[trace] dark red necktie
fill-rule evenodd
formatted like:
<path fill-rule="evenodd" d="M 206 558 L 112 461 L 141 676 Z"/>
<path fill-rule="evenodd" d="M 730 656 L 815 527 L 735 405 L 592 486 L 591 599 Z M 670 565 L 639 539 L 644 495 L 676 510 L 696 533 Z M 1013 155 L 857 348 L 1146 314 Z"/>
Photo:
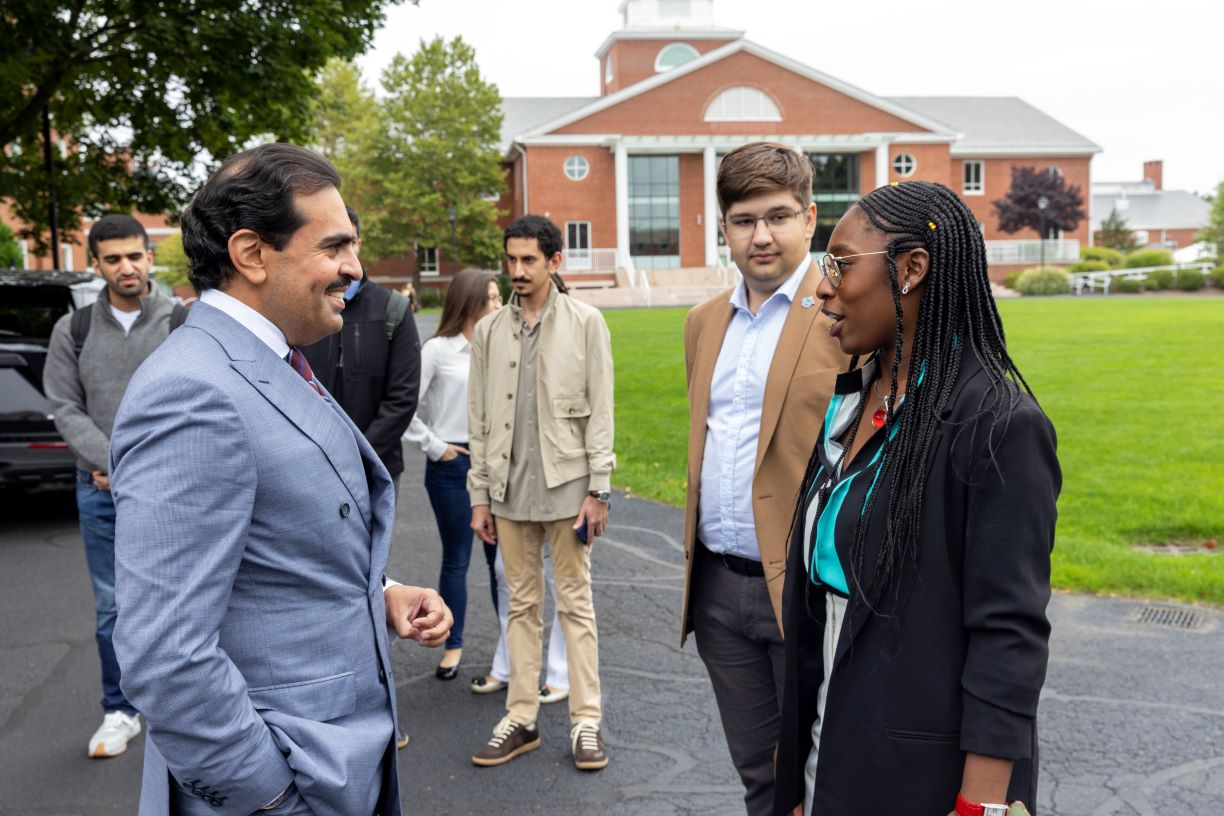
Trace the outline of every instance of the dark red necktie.
<path fill-rule="evenodd" d="M 291 346 L 288 361 L 291 366 L 306 382 L 318 394 L 330 405 L 332 401 L 323 389 L 315 377 L 307 360 L 299 348 Z"/>

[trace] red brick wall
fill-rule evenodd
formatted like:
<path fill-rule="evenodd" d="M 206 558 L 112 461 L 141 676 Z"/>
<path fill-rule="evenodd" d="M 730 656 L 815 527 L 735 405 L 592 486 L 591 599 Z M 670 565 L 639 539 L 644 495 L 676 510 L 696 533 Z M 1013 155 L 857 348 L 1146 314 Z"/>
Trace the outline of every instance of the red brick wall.
<path fill-rule="evenodd" d="M 897 132 L 924 132 L 921 128 L 748 53 L 740 52 L 700 70 L 554 131 L 559 134 L 626 133 L 644 135 L 743 134 L 747 132 L 763 135 L 807 133 L 852 134 L 874 131 Z M 748 81 L 752 77 L 768 78 L 768 93 L 778 105 L 783 118 L 782 122 L 704 122 L 704 115 L 707 107 L 719 93 L 733 86 L 752 85 L 766 89 L 764 84 Z"/>
<path fill-rule="evenodd" d="M 732 39 L 689 40 L 679 37 L 673 39 L 645 40 L 619 40 L 610 47 L 600 64 L 601 95 L 610 94 L 656 75 L 655 62 L 659 52 L 668 45 L 678 42 L 688 43 L 701 55 L 729 43 Z M 613 82 L 605 83 L 607 61 L 611 60 L 613 68 Z"/>
<path fill-rule="evenodd" d="M 615 166 L 613 153 L 606 148 L 589 146 L 534 147 L 527 147 L 528 206 L 533 213 L 546 215 L 564 230 L 566 221 L 589 221 L 591 225 L 591 248 L 614 248 L 616 244 Z M 571 154 L 586 157 L 590 167 L 588 175 L 581 181 L 572 181 L 564 174 L 564 162 Z"/>
<path fill-rule="evenodd" d="M 951 164 L 949 144 L 894 144 L 889 146 L 889 183 L 910 180 L 915 181 L 920 180 L 940 183 L 951 187 L 950 174 Z M 903 177 L 893 169 L 894 159 L 901 154 L 909 154 L 915 158 L 915 170 L 911 175 Z"/>
<path fill-rule="evenodd" d="M 876 154 L 874 150 L 870 150 L 859 153 L 860 187 L 860 195 L 863 196 L 875 189 L 876 185 L 876 181 L 875 158 Z"/>
<path fill-rule="evenodd" d="M 680 267 L 694 267 L 705 266 L 705 250 L 704 225 L 698 222 L 704 220 L 704 197 L 703 156 L 699 154 L 680 154 L 679 160 L 680 224 Z"/>
<path fill-rule="evenodd" d="M 993 202 L 1004 197 L 1010 188 L 1012 166 L 1031 166 L 1040 169 L 1055 165 L 1062 170 L 1065 183 L 1069 186 L 1078 186 L 1084 201 L 1084 210 L 1087 215 L 1089 203 L 1089 179 L 1090 157 L 1038 157 L 1034 158 L 983 158 L 984 193 L 979 195 L 963 195 L 963 164 L 966 159 L 956 158 L 951 161 L 949 186 L 964 199 L 979 221 L 985 225 L 985 240 L 1037 239 L 1037 230 L 1025 230 L 1012 234 L 1003 233 L 998 228 L 998 216 L 993 207 Z M 1063 238 L 1079 240 L 1081 247 L 1089 245 L 1090 221 L 1086 216 L 1074 231 L 1063 234 Z"/>

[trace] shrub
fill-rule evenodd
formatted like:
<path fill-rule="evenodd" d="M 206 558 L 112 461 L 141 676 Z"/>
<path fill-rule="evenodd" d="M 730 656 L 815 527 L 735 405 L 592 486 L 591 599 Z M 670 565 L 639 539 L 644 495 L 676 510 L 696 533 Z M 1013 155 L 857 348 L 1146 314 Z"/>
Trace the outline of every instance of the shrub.
<path fill-rule="evenodd" d="M 1199 269 L 1187 269 L 1185 270 L 1179 270 L 1176 274 L 1176 289 L 1183 291 L 1198 291 L 1204 286 L 1204 276 Z"/>
<path fill-rule="evenodd" d="M 1012 290 L 1016 290 L 1016 284 L 1020 277 L 1026 270 L 1020 269 L 1007 273 L 1004 283 L 1005 287 Z"/>
<path fill-rule="evenodd" d="M 1172 270 L 1165 269 L 1151 272 L 1146 275 L 1143 282 L 1145 289 L 1156 291 L 1166 290 L 1173 288 L 1176 282 L 1176 273 Z"/>
<path fill-rule="evenodd" d="M 421 308 L 433 308 L 443 306 L 444 294 L 443 289 L 423 286 L 418 290 L 419 304 Z"/>
<path fill-rule="evenodd" d="M 1024 270 L 1016 282 L 1015 289 L 1023 295 L 1048 295 L 1067 294 L 1070 290 L 1070 279 L 1068 273 L 1062 269 L 1050 267 L 1038 267 Z"/>
<path fill-rule="evenodd" d="M 1111 286 L 1111 292 L 1123 294 L 1135 294 L 1140 293 L 1143 289 L 1143 281 L 1138 279 L 1116 279 Z"/>
<path fill-rule="evenodd" d="M 1224 265 L 1216 267 L 1210 274 L 1210 277 L 1217 288 L 1224 289 Z"/>
<path fill-rule="evenodd" d="M 1081 261 L 1102 261 L 1106 263 L 1109 268 L 1117 268 L 1121 266 L 1124 256 L 1121 251 L 1107 247 L 1093 246 L 1089 247 L 1082 247 L 1080 251 Z"/>
<path fill-rule="evenodd" d="M 1084 260 L 1074 263 L 1067 267 L 1067 272 L 1072 273 L 1104 271 L 1112 268 L 1109 263 L 1103 260 L 1091 259 L 1093 260 Z"/>
<path fill-rule="evenodd" d="M 1138 268 L 1168 265 L 1173 263 L 1172 251 L 1165 249 L 1149 248 L 1137 250 L 1125 256 L 1124 263 L 1125 268 Z"/>

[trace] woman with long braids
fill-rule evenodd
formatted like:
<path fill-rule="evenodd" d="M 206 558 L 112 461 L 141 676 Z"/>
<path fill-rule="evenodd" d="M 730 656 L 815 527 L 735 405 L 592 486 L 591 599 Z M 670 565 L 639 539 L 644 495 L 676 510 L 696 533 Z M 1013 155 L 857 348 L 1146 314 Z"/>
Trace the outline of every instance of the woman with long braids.
<path fill-rule="evenodd" d="M 832 234 L 817 293 L 831 333 L 855 360 L 839 380 L 799 491 L 784 596 L 786 679 L 778 750 L 775 813 L 826 816 L 897 814 L 1003 816 L 1012 800 L 1034 803 L 1037 775 L 1036 709 L 1048 658 L 1049 565 L 1061 479 L 1052 427 L 1008 353 L 1003 328 L 990 291 L 984 244 L 972 211 L 945 186 L 926 182 L 903 182 L 872 191 L 843 217 Z"/>

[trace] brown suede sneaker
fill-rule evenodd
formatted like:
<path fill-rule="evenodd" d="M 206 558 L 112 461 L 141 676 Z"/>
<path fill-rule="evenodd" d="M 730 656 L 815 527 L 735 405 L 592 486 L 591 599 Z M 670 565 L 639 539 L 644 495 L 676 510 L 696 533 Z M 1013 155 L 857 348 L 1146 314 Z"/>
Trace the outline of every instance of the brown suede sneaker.
<path fill-rule="evenodd" d="M 511 721 L 507 715 L 496 726 L 490 739 L 472 758 L 473 765 L 482 766 L 497 766 L 508 762 L 519 755 L 538 748 L 541 743 L 536 723 L 524 725 Z"/>
<path fill-rule="evenodd" d="M 598 770 L 607 766 L 609 759 L 602 737 L 599 723 L 589 720 L 581 720 L 571 731 L 571 741 L 573 755 L 576 767 L 581 770 Z"/>

